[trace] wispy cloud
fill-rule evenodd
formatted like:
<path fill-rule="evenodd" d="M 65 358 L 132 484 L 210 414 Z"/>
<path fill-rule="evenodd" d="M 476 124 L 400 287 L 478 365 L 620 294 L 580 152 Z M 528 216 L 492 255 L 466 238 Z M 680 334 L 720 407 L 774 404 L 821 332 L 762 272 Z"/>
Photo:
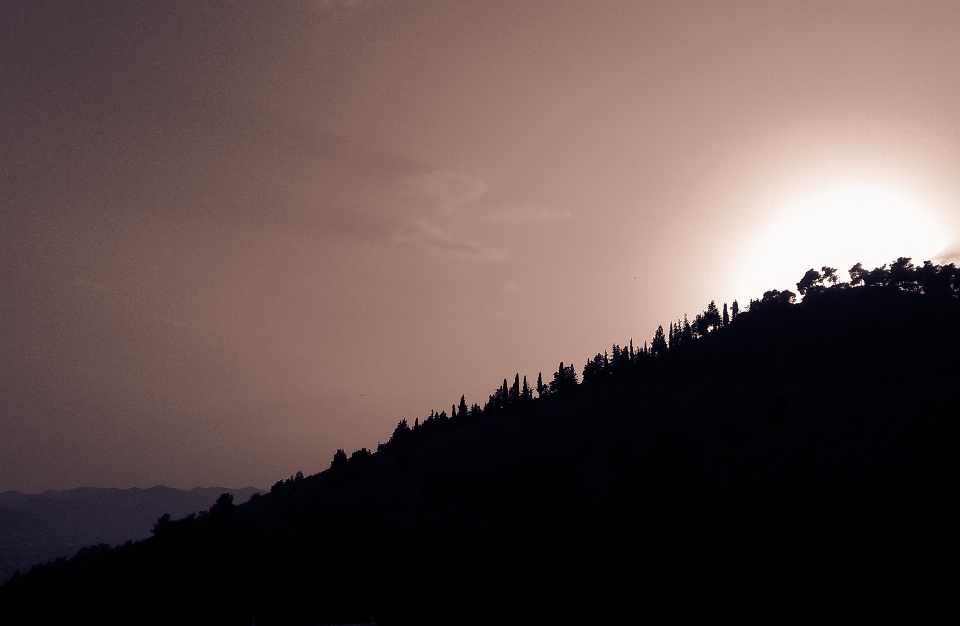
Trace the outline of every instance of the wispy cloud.
<path fill-rule="evenodd" d="M 499 209 L 487 214 L 486 218 L 491 220 L 517 223 L 526 222 L 570 219 L 573 211 L 567 210 L 560 210 L 545 206 L 531 203 L 502 202 Z"/>
<path fill-rule="evenodd" d="M 393 237 L 396 242 L 413 244 L 424 250 L 450 258 L 461 259 L 496 260 L 506 256 L 506 251 L 486 244 L 461 231 L 451 230 L 439 225 L 423 219 L 409 220 Z"/>
<path fill-rule="evenodd" d="M 403 185 L 407 192 L 416 194 L 423 197 L 433 204 L 433 210 L 441 215 L 449 215 L 463 208 L 477 203 L 486 193 L 488 189 L 487 183 L 481 178 L 472 175 L 442 170 L 438 170 L 417 176 L 408 178 L 403 181 Z"/>
<path fill-rule="evenodd" d="M 488 185 L 485 180 L 475 175 L 445 170 L 438 170 L 405 178 L 400 181 L 401 194 L 412 200 L 410 215 L 394 233 L 393 238 L 396 242 L 414 245 L 423 250 L 453 259 L 496 260 L 506 256 L 506 251 L 486 243 L 464 229 L 464 225 L 473 209 L 479 205 L 488 191 Z"/>
<path fill-rule="evenodd" d="M 506 200 L 489 193 L 489 184 L 479 175 L 446 170 L 437 170 L 407 177 L 399 181 L 400 196 L 407 216 L 393 234 L 394 241 L 418 246 L 422 249 L 451 258 L 497 260 L 507 256 L 507 250 L 487 242 L 476 234 L 476 230 L 491 231 L 489 222 L 523 223 L 570 219 L 573 212 L 527 202 Z"/>

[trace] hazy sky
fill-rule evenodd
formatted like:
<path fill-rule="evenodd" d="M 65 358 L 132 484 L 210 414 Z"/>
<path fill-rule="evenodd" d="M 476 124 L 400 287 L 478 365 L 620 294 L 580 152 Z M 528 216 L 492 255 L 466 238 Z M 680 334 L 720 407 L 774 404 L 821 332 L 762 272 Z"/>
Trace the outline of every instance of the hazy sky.
<path fill-rule="evenodd" d="M 0 2 L 0 490 L 112 486 L 268 485 L 295 472 L 325 470 L 337 448 L 376 447 L 397 424 L 465 399 L 482 404 L 504 377 L 550 375 L 561 360 L 576 365 L 614 343 L 649 340 L 657 325 L 739 296 L 749 251 L 778 240 L 807 251 L 810 234 L 783 215 L 818 215 L 813 227 L 830 231 L 839 190 L 868 189 L 868 199 L 899 198 L 921 213 L 954 251 L 960 231 L 960 6 L 954 2 L 610 2 L 162 1 Z"/>

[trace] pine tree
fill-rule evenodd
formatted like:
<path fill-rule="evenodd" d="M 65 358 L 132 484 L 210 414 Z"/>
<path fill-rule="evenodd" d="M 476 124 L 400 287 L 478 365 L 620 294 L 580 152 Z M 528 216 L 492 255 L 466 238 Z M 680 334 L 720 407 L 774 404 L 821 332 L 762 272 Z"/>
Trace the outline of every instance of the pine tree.
<path fill-rule="evenodd" d="M 722 326 L 727 326 L 730 322 L 730 318 L 728 312 L 727 304 L 725 303 L 723 304 L 722 321 Z"/>
<path fill-rule="evenodd" d="M 700 333 L 704 335 L 715 330 L 720 327 L 722 320 L 719 310 L 714 301 L 711 301 L 702 315 L 704 326 Z"/>
<path fill-rule="evenodd" d="M 542 380 L 542 372 L 539 372 L 536 387 L 539 398 L 544 395 L 545 387 Z"/>
<path fill-rule="evenodd" d="M 650 353 L 654 356 L 660 356 L 666 354 L 668 347 L 662 325 L 659 325 L 652 340 L 651 344 Z"/>
<path fill-rule="evenodd" d="M 468 413 L 468 409 L 467 405 L 465 401 L 465 396 L 462 394 L 457 414 L 461 417 L 465 417 Z"/>

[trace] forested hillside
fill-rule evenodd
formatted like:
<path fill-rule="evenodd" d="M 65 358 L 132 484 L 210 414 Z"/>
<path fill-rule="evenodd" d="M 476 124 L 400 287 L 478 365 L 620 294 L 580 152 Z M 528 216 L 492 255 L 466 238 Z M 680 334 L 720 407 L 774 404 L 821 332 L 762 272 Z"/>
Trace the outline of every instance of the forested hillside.
<path fill-rule="evenodd" d="M 850 283 L 839 282 L 835 269 L 810 270 L 798 284 L 798 293 L 770 291 L 744 307 L 710 304 L 703 312 L 657 329 L 651 341 L 598 353 L 580 370 L 563 363 L 547 382 L 511 375 L 482 406 L 453 402 L 452 410 L 401 423 L 376 451 L 337 452 L 328 471 L 279 481 L 265 494 L 237 507 L 226 494 L 205 515 L 158 519 L 151 539 L 116 548 L 93 547 L 18 577 L 0 589 L 0 601 L 45 616 L 57 608 L 42 599 L 60 597 L 73 609 L 126 619 L 131 606 L 144 619 L 188 616 L 225 623 L 338 623 L 367 621 L 373 611 L 379 623 L 481 623 L 636 617 L 665 604 L 678 612 L 722 602 L 756 607 L 760 598 L 803 604 L 832 595 L 897 598 L 917 587 L 934 596 L 955 580 L 944 572 L 956 562 L 960 467 L 957 386 L 960 375 L 960 274 L 955 266 L 918 266 L 902 258 L 888 268 L 852 268 Z"/>
<path fill-rule="evenodd" d="M 79 488 L 65 491 L 50 490 L 39 494 L 26 494 L 14 491 L 0 493 L 0 581 L 6 581 L 18 570 L 25 571 L 35 564 L 75 554 L 81 547 L 100 543 L 117 544 L 149 537 L 151 526 L 166 511 L 177 517 L 209 508 L 224 489 L 198 488 L 187 491 L 158 486 L 146 489 Z M 249 487 L 233 492 L 238 501 L 244 501 L 261 490 Z"/>

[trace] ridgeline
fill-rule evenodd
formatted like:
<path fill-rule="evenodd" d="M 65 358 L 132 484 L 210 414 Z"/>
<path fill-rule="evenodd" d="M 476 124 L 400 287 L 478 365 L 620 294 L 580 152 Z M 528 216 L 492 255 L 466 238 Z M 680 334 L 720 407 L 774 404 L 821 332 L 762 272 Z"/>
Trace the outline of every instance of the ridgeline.
<path fill-rule="evenodd" d="M 0 604 L 44 622 L 58 615 L 94 615 L 104 620 L 251 624 L 367 622 L 392 623 L 541 623 L 649 616 L 660 606 L 678 612 L 714 608 L 718 602 L 747 609 L 775 599 L 785 608 L 836 598 L 866 602 L 952 592 L 957 559 L 960 456 L 957 388 L 960 381 L 960 274 L 954 265 L 916 267 L 901 258 L 888 268 L 851 268 L 851 283 L 839 283 L 832 268 L 808 272 L 798 284 L 802 302 L 792 293 L 772 291 L 732 315 L 713 304 L 693 319 L 658 329 L 651 345 L 618 347 L 590 359 L 580 375 L 564 364 L 537 392 L 518 376 L 495 391 L 484 407 L 460 405 L 410 426 L 404 420 L 377 451 L 338 452 L 328 470 L 313 476 L 298 475 L 237 506 L 226 493 L 204 516 L 158 520 L 150 539 L 115 547 L 96 546 L 17 576 L 0 589 Z"/>

